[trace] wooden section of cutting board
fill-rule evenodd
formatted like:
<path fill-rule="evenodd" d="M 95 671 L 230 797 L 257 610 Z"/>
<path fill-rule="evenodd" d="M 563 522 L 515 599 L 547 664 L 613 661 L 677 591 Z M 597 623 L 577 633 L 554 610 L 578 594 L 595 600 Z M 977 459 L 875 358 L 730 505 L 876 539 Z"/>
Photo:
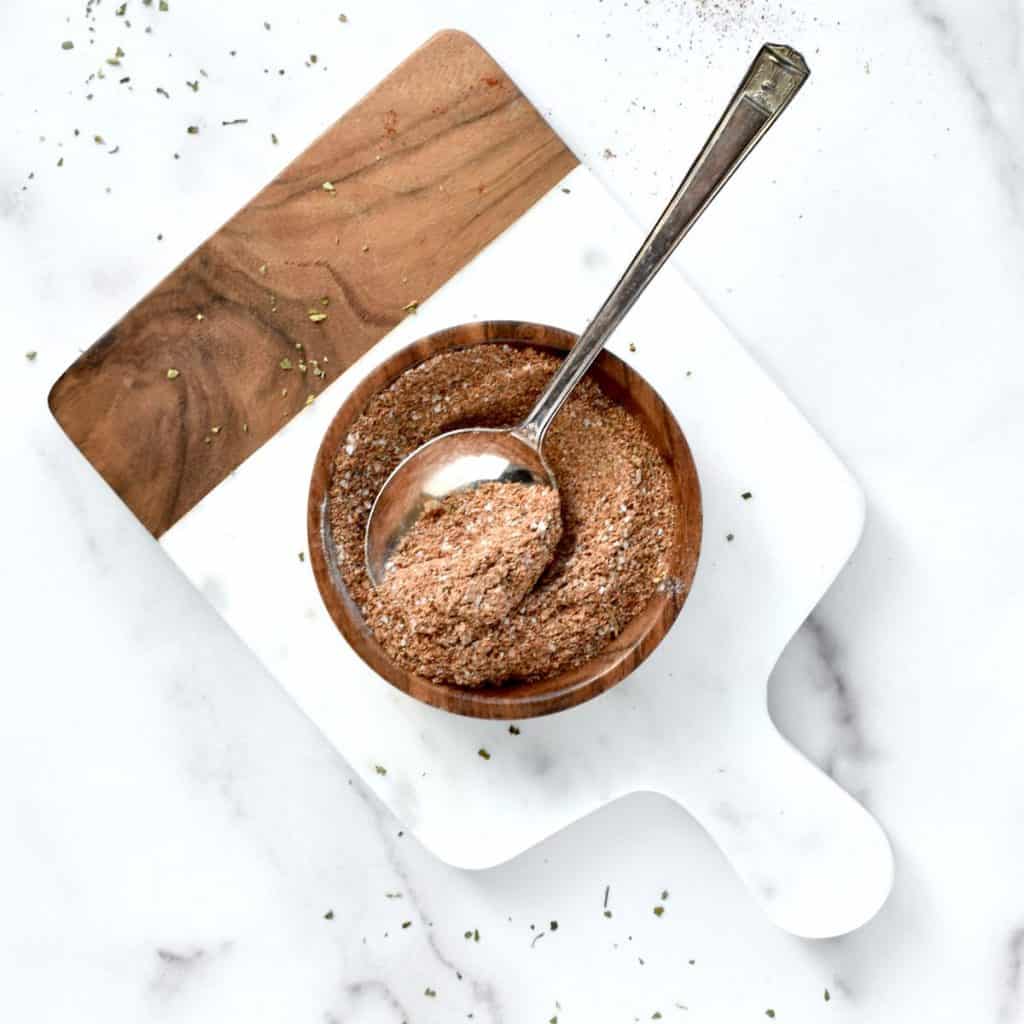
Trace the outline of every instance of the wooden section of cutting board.
<path fill-rule="evenodd" d="M 432 37 L 160 283 L 63 374 L 50 393 L 50 409 L 74 443 L 156 537 L 168 529 L 333 380 L 505 229 L 577 164 L 573 155 L 488 54 L 463 33 L 448 31 Z"/>

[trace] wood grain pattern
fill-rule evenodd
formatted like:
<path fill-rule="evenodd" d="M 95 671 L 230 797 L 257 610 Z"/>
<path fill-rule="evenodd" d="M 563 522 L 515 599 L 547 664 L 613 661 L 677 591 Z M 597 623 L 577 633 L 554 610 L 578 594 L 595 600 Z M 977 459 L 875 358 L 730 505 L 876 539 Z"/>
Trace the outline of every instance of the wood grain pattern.
<path fill-rule="evenodd" d="M 543 680 L 468 689 L 438 683 L 410 673 L 393 662 L 368 629 L 336 566 L 327 508 L 330 481 L 335 453 L 371 397 L 409 368 L 438 352 L 492 342 L 532 346 L 561 354 L 575 343 L 576 335 L 558 328 L 523 322 L 495 321 L 458 326 L 426 337 L 400 351 L 376 368 L 349 396 L 329 426 L 317 455 L 310 486 L 307 521 L 310 562 L 322 597 L 333 620 L 358 655 L 383 678 L 408 695 L 435 707 L 467 716 L 495 719 L 519 719 L 560 711 L 598 695 L 626 677 L 657 646 L 679 614 L 689 592 L 698 562 L 702 532 L 702 510 L 699 480 L 689 447 L 673 415 L 648 383 L 617 357 L 604 351 L 589 372 L 605 393 L 640 419 L 671 470 L 675 497 L 681 511 L 670 555 L 674 584 L 654 595 L 646 607 L 599 656 L 574 669 Z"/>
<path fill-rule="evenodd" d="M 68 435 L 150 531 L 158 537 L 406 315 L 407 305 L 424 301 L 576 165 L 576 159 L 489 55 L 465 34 L 448 31 L 432 38 L 332 127 L 173 272 L 67 370 L 50 392 L 50 408 Z M 317 323 L 310 312 L 327 314 Z"/>

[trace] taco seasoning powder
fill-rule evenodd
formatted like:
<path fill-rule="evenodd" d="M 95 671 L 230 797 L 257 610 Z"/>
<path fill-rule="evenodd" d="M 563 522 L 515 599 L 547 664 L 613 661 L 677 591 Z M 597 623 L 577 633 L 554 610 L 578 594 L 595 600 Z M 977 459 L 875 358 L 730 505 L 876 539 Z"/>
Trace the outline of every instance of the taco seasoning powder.
<path fill-rule="evenodd" d="M 370 400 L 335 457 L 329 495 L 329 517 L 342 578 L 377 640 L 403 668 L 439 682 L 469 686 L 548 677 L 589 660 L 606 647 L 643 608 L 670 573 L 669 555 L 678 517 L 669 470 L 638 420 L 604 395 L 593 381 L 586 377 L 563 407 L 545 438 L 544 451 L 561 489 L 560 519 L 552 490 L 516 484 L 490 484 L 466 494 L 451 496 L 421 519 L 401 544 L 378 591 L 367 578 L 363 560 L 364 533 L 370 507 L 386 477 L 403 457 L 437 434 L 464 426 L 512 426 L 524 417 L 558 365 L 556 357 L 534 349 L 490 344 L 439 354 L 410 369 Z"/>

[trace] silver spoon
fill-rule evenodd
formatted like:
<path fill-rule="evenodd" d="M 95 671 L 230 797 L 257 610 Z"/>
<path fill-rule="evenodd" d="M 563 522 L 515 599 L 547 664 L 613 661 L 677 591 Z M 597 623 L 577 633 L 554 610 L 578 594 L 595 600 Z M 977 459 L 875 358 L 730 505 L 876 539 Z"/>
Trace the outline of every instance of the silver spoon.
<path fill-rule="evenodd" d="M 403 459 L 386 480 L 371 509 L 365 536 L 365 558 L 368 575 L 376 587 L 381 583 L 389 559 L 429 502 L 489 482 L 513 482 L 558 488 L 558 484 L 541 451 L 545 433 L 566 399 L 588 370 L 617 326 L 710 202 L 780 114 L 810 75 L 802 55 L 788 46 L 769 44 L 761 49 L 705 145 L 663 213 L 607 299 L 568 354 L 524 421 L 512 429 L 467 428 L 448 432 L 430 440 Z"/>

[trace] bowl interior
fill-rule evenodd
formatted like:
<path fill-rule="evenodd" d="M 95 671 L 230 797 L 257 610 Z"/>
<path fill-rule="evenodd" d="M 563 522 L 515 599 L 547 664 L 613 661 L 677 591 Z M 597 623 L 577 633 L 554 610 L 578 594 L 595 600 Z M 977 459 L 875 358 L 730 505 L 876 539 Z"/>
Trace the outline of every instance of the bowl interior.
<path fill-rule="evenodd" d="M 563 353 L 576 341 L 576 335 L 558 328 L 518 321 L 491 321 L 453 327 L 416 341 L 381 364 L 353 390 L 332 421 L 317 453 L 310 487 L 307 520 L 311 564 L 320 593 L 334 622 L 363 661 L 395 687 L 429 705 L 460 714 L 491 719 L 518 719 L 559 711 L 595 697 L 626 677 L 660 642 L 679 613 L 690 590 L 699 554 L 702 524 L 700 488 L 692 456 L 676 420 L 650 385 L 618 358 L 604 351 L 589 372 L 606 394 L 640 419 L 671 471 L 675 499 L 681 511 L 671 551 L 673 585 L 655 593 L 640 614 L 598 656 L 570 670 L 541 680 L 467 689 L 434 682 L 397 666 L 371 633 L 337 569 L 327 510 L 333 461 L 339 446 L 371 397 L 412 366 L 442 351 L 496 342 Z"/>

